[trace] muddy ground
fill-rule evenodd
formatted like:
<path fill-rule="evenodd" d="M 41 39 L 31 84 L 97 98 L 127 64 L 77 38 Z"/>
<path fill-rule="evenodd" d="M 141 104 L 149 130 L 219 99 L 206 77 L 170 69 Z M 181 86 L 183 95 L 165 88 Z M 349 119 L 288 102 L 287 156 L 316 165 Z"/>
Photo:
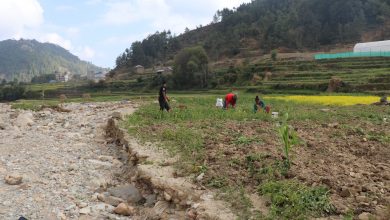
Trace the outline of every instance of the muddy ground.
<path fill-rule="evenodd" d="M 255 193 L 260 182 L 271 179 L 268 175 L 273 175 L 272 179 L 282 180 L 295 178 L 309 186 L 325 186 L 330 190 L 331 200 L 336 209 L 332 216 L 352 214 L 358 216 L 363 213 L 371 213 L 378 219 L 387 219 L 390 215 L 390 145 L 386 137 L 390 137 L 389 123 L 375 124 L 352 119 L 348 124 L 341 124 L 336 122 L 328 124 L 315 123 L 311 121 L 303 122 L 295 122 L 291 124 L 302 142 L 291 150 L 292 164 L 291 169 L 287 174 L 283 175 L 278 172 L 270 172 L 276 161 L 284 160 L 280 138 L 273 122 L 249 122 L 242 123 L 232 122 L 225 125 L 225 133 L 218 128 L 211 129 L 206 144 L 207 163 L 209 167 L 209 173 L 204 180 L 204 184 L 210 184 L 218 188 L 227 185 L 244 184 L 249 192 Z M 246 137 L 240 144 L 240 137 Z M 382 134 L 371 136 L 366 134 Z"/>

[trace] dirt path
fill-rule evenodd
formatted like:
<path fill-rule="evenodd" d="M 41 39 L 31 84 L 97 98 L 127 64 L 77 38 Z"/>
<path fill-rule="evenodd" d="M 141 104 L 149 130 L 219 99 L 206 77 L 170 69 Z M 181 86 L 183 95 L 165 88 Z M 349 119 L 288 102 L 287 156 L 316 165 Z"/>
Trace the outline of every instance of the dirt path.
<path fill-rule="evenodd" d="M 102 128 L 110 114 L 117 111 L 131 113 L 134 109 L 134 103 L 95 103 L 93 104 L 69 104 L 64 107 L 72 111 L 68 113 L 61 113 L 48 109 L 38 112 L 14 110 L 8 105 L 0 103 L 0 219 L 17 219 L 21 216 L 31 219 L 119 219 L 125 218 L 112 214 L 114 206 L 99 201 L 96 193 L 102 188 L 119 184 L 122 164 L 113 149 L 106 146 Z M 17 177 L 23 177 L 21 184 L 13 185 L 6 183 L 5 176 Z"/>

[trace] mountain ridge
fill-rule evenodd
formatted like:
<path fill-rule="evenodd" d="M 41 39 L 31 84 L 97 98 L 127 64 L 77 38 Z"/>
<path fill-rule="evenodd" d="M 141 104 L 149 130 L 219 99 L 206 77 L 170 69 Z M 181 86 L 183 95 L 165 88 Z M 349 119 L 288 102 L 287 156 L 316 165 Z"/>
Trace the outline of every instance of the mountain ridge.
<path fill-rule="evenodd" d="M 8 81 L 15 80 L 23 82 L 29 82 L 33 77 L 51 74 L 58 72 L 68 72 L 76 75 L 85 76 L 87 75 L 89 71 L 101 71 L 104 69 L 85 61 L 80 60 L 76 55 L 74 55 L 67 50 L 58 45 L 50 43 L 42 43 L 34 39 L 23 39 L 17 40 L 9 39 L 7 40 L 0 41 L 0 79 L 4 79 Z"/>

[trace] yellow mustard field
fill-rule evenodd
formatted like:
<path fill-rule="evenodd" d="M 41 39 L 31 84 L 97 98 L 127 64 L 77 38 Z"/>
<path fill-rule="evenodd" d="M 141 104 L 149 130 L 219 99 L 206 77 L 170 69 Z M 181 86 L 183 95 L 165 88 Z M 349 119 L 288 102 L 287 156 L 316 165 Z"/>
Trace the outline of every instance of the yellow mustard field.
<path fill-rule="evenodd" d="M 305 103 L 317 104 L 330 105 L 338 105 L 347 106 L 361 104 L 371 104 L 379 101 L 379 97 L 375 96 L 305 96 L 296 95 L 292 96 L 270 96 L 266 98 L 269 98 L 290 101 Z"/>

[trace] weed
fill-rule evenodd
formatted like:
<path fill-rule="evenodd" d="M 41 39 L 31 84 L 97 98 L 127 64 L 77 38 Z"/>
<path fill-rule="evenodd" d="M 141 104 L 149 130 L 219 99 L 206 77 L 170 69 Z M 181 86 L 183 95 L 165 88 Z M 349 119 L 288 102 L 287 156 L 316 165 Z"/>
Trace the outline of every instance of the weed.
<path fill-rule="evenodd" d="M 245 136 L 241 136 L 236 140 L 235 139 L 234 144 L 244 146 L 249 145 L 254 142 L 257 142 L 257 140 L 253 138 L 250 138 Z"/>
<path fill-rule="evenodd" d="M 207 185 L 211 187 L 220 188 L 222 188 L 228 186 L 228 182 L 227 178 L 222 176 L 223 177 L 216 176 L 218 177 L 213 177 L 209 180 Z"/>
<path fill-rule="evenodd" d="M 270 197 L 271 201 L 270 219 L 304 219 L 308 216 L 316 217 L 330 214 L 334 212 L 334 208 L 329 199 L 329 192 L 326 188 L 320 187 L 308 187 L 294 180 L 287 180 L 283 181 L 272 181 L 265 183 L 260 186 L 258 191 L 262 195 Z"/>

